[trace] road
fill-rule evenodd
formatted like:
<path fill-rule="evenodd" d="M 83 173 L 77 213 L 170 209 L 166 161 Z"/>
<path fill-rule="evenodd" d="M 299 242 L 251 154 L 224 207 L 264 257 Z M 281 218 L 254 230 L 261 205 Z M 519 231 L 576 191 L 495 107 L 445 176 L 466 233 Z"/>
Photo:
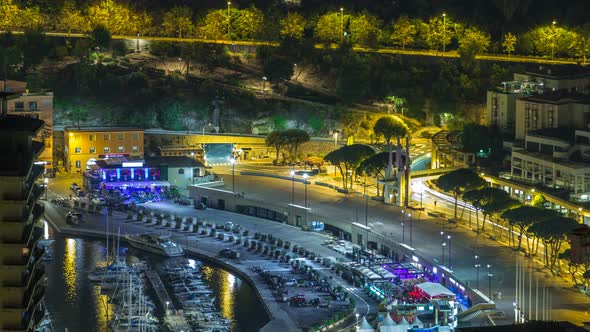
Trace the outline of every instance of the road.
<path fill-rule="evenodd" d="M 442 262 L 442 247 L 445 252 L 445 265 L 448 265 L 448 251 L 451 251 L 451 265 L 455 275 L 460 279 L 473 285 L 479 284 L 480 291 L 487 295 L 489 283 L 487 265 L 491 265 L 492 280 L 491 293 L 502 292 L 502 298 L 497 301 L 498 308 L 503 309 L 509 319 L 513 319 L 513 303 L 515 299 L 516 252 L 504 245 L 474 232 L 466 227 L 454 225 L 450 227 L 439 219 L 434 219 L 419 211 L 413 211 L 412 216 L 412 244 L 419 254 Z M 533 283 L 538 279 L 540 288 L 547 287 L 552 295 L 552 319 L 567 320 L 579 325 L 588 320 L 588 298 L 572 287 L 568 279 L 553 276 L 538 263 L 529 259 L 522 258 L 525 262 L 524 267 L 527 281 L 530 273 Z M 307 191 L 309 206 L 316 213 L 349 222 L 364 222 L 365 210 L 365 200 L 357 195 L 344 195 L 327 188 L 312 185 L 308 185 Z M 292 186 L 290 181 L 256 176 L 243 176 L 239 174 L 242 165 L 236 165 L 235 182 L 236 191 L 255 199 L 291 203 Z M 402 241 L 402 216 L 400 208 L 370 200 L 368 206 L 368 224 L 375 230 L 393 238 L 397 241 Z M 303 183 L 295 183 L 295 204 L 301 204 L 305 200 Z M 452 210 L 452 203 L 438 199 L 437 208 L 450 215 Z M 215 168 L 221 174 L 225 173 L 226 190 L 231 190 L 231 172 L 227 172 L 227 167 Z M 406 223 L 404 241 L 409 244 L 410 232 L 408 214 L 403 218 Z M 451 237 L 450 246 L 441 246 L 441 230 Z M 423 204 L 433 205 L 435 198 L 423 194 Z M 479 271 L 479 282 L 476 277 L 475 258 L 476 254 L 482 267 Z M 532 303 L 535 303 L 535 286 L 533 286 Z M 528 291 L 525 300 L 528 301 Z M 415 194 L 414 200 L 419 199 Z M 527 302 L 525 309 L 529 307 Z"/>
<path fill-rule="evenodd" d="M 136 36 L 114 35 L 111 38 L 126 40 L 144 45 L 150 41 L 158 41 L 184 43 L 203 43 L 229 45 L 252 46 L 270 46 L 277 47 L 280 43 L 269 41 L 252 41 L 230 40 L 214 40 L 198 38 L 176 38 L 170 37 Z M 356 46 L 351 49 L 356 52 L 404 55 L 449 58 L 460 58 L 458 52 L 454 51 L 445 52 L 426 50 L 418 50 L 387 48 L 380 48 L 376 49 Z M 578 64 L 578 60 L 560 59 L 550 59 L 528 56 L 518 56 L 514 55 L 510 56 L 493 54 L 476 55 L 476 60 L 526 63 L 549 64 L 559 65 L 568 64 Z M 55 37 L 80 38 L 86 38 L 88 35 L 78 33 L 46 32 L 46 36 Z M 326 44 L 316 44 L 315 47 L 319 49 L 327 48 L 336 49 L 340 46 L 337 44 L 324 45 Z M 19 31 L 13 31 L 12 34 L 22 34 L 25 32 Z"/>

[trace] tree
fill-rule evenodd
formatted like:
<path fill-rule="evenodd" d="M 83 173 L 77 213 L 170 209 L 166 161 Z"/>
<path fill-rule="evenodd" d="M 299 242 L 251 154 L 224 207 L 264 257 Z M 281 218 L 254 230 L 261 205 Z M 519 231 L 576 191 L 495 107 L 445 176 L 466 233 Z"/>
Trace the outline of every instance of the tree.
<path fill-rule="evenodd" d="M 77 127 L 80 128 L 80 122 L 85 121 L 87 120 L 88 116 L 88 110 L 85 108 L 77 104 L 72 104 L 71 108 L 68 110 L 67 115 L 68 119 L 76 124 Z"/>
<path fill-rule="evenodd" d="M 371 176 L 376 178 L 376 182 L 377 194 L 379 197 L 379 178 L 383 178 L 384 172 L 388 165 L 389 153 L 387 152 L 381 152 L 375 154 L 368 158 L 362 161 L 357 169 L 357 174 L 361 175 L 365 175 Z M 405 155 L 401 157 L 405 159 Z"/>
<path fill-rule="evenodd" d="M 443 45 L 448 46 L 456 36 L 460 35 L 463 29 L 462 25 L 447 17 L 444 19 L 438 16 L 432 18 L 426 23 L 422 23 L 420 30 L 420 36 L 429 48 L 437 51 L 443 48 Z"/>
<path fill-rule="evenodd" d="M 268 134 L 265 140 L 266 145 L 269 146 L 274 147 L 276 150 L 276 157 L 275 161 L 278 163 L 279 159 L 279 155 L 281 148 L 285 147 L 287 144 L 286 136 L 284 135 L 284 131 L 273 131 Z"/>
<path fill-rule="evenodd" d="M 510 58 L 511 54 L 511 53 L 515 51 L 515 46 L 517 41 L 517 37 L 511 33 L 509 31 L 506 35 L 505 33 L 503 40 L 502 45 L 504 52 L 509 54 L 508 55 Z"/>
<path fill-rule="evenodd" d="M 371 146 L 362 144 L 354 144 L 350 145 L 347 145 L 332 151 L 323 158 L 325 160 L 336 166 L 339 170 L 342 177 L 343 188 L 348 188 L 349 178 L 354 178 L 354 176 L 358 167 L 363 160 L 373 155 L 375 151 Z M 352 181 L 350 181 L 350 186 L 352 186 Z"/>
<path fill-rule="evenodd" d="M 135 35 L 138 31 L 136 25 L 141 17 L 126 6 L 115 1 L 111 0 L 103 0 L 88 7 L 88 26 L 93 27 L 100 25 L 104 26 L 111 33 L 117 35 Z"/>
<path fill-rule="evenodd" d="M 110 44 L 111 38 L 111 34 L 109 30 L 103 25 L 96 25 L 92 30 L 90 33 L 90 37 L 93 42 L 94 46 L 104 50 L 108 48 Z"/>
<path fill-rule="evenodd" d="M 285 143 L 288 148 L 291 159 L 293 160 L 297 158 L 297 152 L 300 145 L 310 141 L 310 137 L 308 133 L 303 130 L 299 129 L 289 129 L 284 131 L 283 135 L 285 138 Z"/>
<path fill-rule="evenodd" d="M 305 28 L 306 21 L 304 17 L 300 14 L 295 12 L 289 12 L 286 17 L 280 20 L 280 35 L 282 39 L 302 40 Z"/>
<path fill-rule="evenodd" d="M 391 36 L 392 45 L 401 46 L 403 50 L 408 45 L 414 43 L 416 35 L 418 30 L 414 22 L 404 15 L 399 18 L 393 25 L 393 32 Z"/>
<path fill-rule="evenodd" d="M 180 38 L 186 37 L 188 34 L 192 33 L 193 29 L 192 17 L 193 13 L 189 7 L 183 6 L 175 6 L 165 13 L 163 19 L 162 27 L 165 33 L 170 36 L 176 36 Z"/>
<path fill-rule="evenodd" d="M 251 40 L 257 38 L 260 34 L 263 28 L 264 22 L 264 14 L 258 9 L 254 7 L 240 10 L 236 19 L 232 21 L 232 29 L 236 35 L 238 39 L 245 40 Z"/>
<path fill-rule="evenodd" d="M 365 12 L 350 17 L 350 27 L 349 32 L 351 36 L 353 44 L 376 47 L 381 38 L 382 32 L 381 28 L 382 22 L 376 17 Z"/>
<path fill-rule="evenodd" d="M 476 173 L 469 169 L 458 169 L 445 174 L 439 177 L 436 181 L 437 186 L 444 191 L 452 193 L 455 199 L 454 206 L 454 220 L 457 221 L 457 210 L 458 198 L 461 193 L 468 190 L 476 189 L 482 187 L 486 184 L 485 180 L 478 176 Z"/>
<path fill-rule="evenodd" d="M 568 234 L 580 225 L 576 220 L 569 218 L 554 215 L 542 221 L 533 224 L 529 227 L 528 232 L 538 237 L 543 241 L 545 249 L 545 265 L 551 269 L 553 269 L 563 244 L 566 239 Z"/>
<path fill-rule="evenodd" d="M 392 140 L 395 136 L 397 140 L 396 165 L 399 171 L 401 166 L 400 162 L 401 151 L 400 142 L 402 137 L 408 137 L 409 129 L 407 126 L 402 120 L 395 116 L 385 116 L 378 119 L 373 128 L 374 132 L 377 137 L 383 136 L 385 144 L 388 146 L 389 158 L 388 164 L 386 172 L 386 177 L 391 177 L 393 159 Z"/>
<path fill-rule="evenodd" d="M 314 33 L 315 36 L 318 40 L 326 42 L 339 42 L 343 39 L 342 32 L 342 21 L 346 21 L 349 19 L 349 15 L 344 15 L 343 19 L 341 12 L 333 12 L 322 15 L 317 22 Z"/>
<path fill-rule="evenodd" d="M 571 260 L 571 250 L 572 249 L 568 248 L 558 255 L 558 258 L 566 261 L 568 265 L 568 272 L 572 278 L 574 285 L 578 285 L 577 279 L 577 275 L 579 270 L 580 264 Z"/>
<path fill-rule="evenodd" d="M 118 41 L 113 42 L 112 48 L 112 52 L 114 56 L 119 57 L 124 56 L 129 53 L 129 49 L 126 44 L 125 41 L 121 40 L 116 40 Z"/>
<path fill-rule="evenodd" d="M 23 37 L 21 47 L 23 59 L 23 69 L 25 72 L 29 70 L 34 70 L 43 60 L 48 54 L 49 50 L 48 44 L 45 38 L 44 32 L 38 29 L 26 29 Z"/>
<path fill-rule="evenodd" d="M 18 11 L 18 16 L 17 21 L 17 27 L 22 30 L 33 29 L 40 29 L 42 26 L 45 19 L 40 11 L 39 7 L 27 7 Z"/>
<path fill-rule="evenodd" d="M 522 237 L 525 233 L 528 228 L 535 223 L 545 220 L 552 216 L 550 210 L 547 210 L 529 206 L 522 206 L 517 208 L 508 210 L 504 212 L 501 216 L 508 221 L 511 229 L 510 234 L 512 237 L 512 228 L 516 227 L 518 230 L 518 243 L 517 250 L 520 250 L 522 242 Z"/>
<path fill-rule="evenodd" d="M 187 60 L 187 70 L 190 65 L 190 61 L 196 62 L 202 71 L 210 72 L 217 67 L 223 66 L 229 63 L 230 58 L 228 54 L 227 48 L 222 45 L 217 44 L 195 43 L 189 43 L 182 48 L 182 57 Z"/>
<path fill-rule="evenodd" d="M 75 8 L 75 4 L 71 2 L 67 2 L 62 9 L 57 19 L 57 23 L 58 29 L 65 31 L 70 35 L 72 31 L 81 32 L 85 32 L 89 30 L 88 19 L 82 15 L 81 11 L 80 11 Z"/>
<path fill-rule="evenodd" d="M 272 55 L 266 62 L 263 69 L 264 76 L 270 81 L 277 85 L 281 82 L 290 80 L 294 73 L 294 64 L 284 57 Z"/>
<path fill-rule="evenodd" d="M 20 9 L 14 4 L 12 0 L 2 0 L 0 3 L 0 17 L 3 17 L 0 20 L 0 31 L 11 31 L 17 29 L 19 24 L 18 22 L 19 20 Z"/>
<path fill-rule="evenodd" d="M 197 29 L 199 36 L 205 39 L 210 39 L 215 40 L 222 39 L 227 36 L 227 32 L 228 18 L 226 10 L 210 10 L 205 17 L 201 20 Z"/>
<path fill-rule="evenodd" d="M 309 168 L 312 169 L 315 167 L 319 170 L 320 170 L 321 166 L 325 165 L 324 164 L 324 161 L 322 157 L 314 156 L 308 156 L 304 161 L 305 164 L 311 167 Z"/>
<path fill-rule="evenodd" d="M 484 33 L 475 27 L 471 27 L 464 30 L 460 36 L 458 41 L 459 43 L 459 53 L 462 57 L 473 58 L 478 54 L 486 52 L 490 44 L 490 36 Z"/>

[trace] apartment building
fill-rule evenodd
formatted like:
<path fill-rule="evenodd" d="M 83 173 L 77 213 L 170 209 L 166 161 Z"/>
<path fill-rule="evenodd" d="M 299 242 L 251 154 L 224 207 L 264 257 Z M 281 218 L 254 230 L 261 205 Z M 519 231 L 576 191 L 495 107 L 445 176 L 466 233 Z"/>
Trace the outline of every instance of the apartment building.
<path fill-rule="evenodd" d="M 66 127 L 64 131 L 64 166 L 67 172 L 72 172 L 83 173 L 95 164 L 96 160 L 120 157 L 133 157 L 142 158 L 144 154 L 144 130 L 139 128 L 119 127 Z"/>
<path fill-rule="evenodd" d="M 44 171 L 44 166 L 35 164 L 35 160 L 42 154 L 44 144 L 32 139 L 41 132 L 44 124 L 41 120 L 3 114 L 0 118 L 0 185 L 0 331 L 33 331 L 44 315 L 42 300 L 44 295 L 44 266 L 42 260 L 43 250 L 38 247 L 37 243 L 42 233 L 42 229 L 36 225 L 44 212 L 43 206 L 37 202 L 44 190 L 34 182 Z"/>
<path fill-rule="evenodd" d="M 525 137 L 524 147 L 513 147 L 511 158 L 511 178 L 531 183 L 537 183 L 549 187 L 569 189 L 574 200 L 586 200 L 590 192 L 590 131 L 558 128 L 534 132 L 529 132 Z"/>
<path fill-rule="evenodd" d="M 513 137 L 517 140 L 523 140 L 526 132 L 522 126 L 526 126 L 527 121 L 530 121 L 532 131 L 534 108 L 539 109 L 541 104 L 574 104 L 590 92 L 590 70 L 582 69 L 577 66 L 532 66 L 521 73 L 513 73 L 514 81 L 503 82 L 501 86 L 487 92 L 487 125 L 498 127 L 507 137 Z M 554 123 L 549 123 L 551 106 L 547 105 L 545 117 L 547 127 L 550 128 L 562 125 Z M 571 113 L 576 113 L 580 107 L 573 105 Z M 533 99 L 520 103 L 521 100 L 529 98 Z M 524 112 L 525 108 L 530 111 Z M 528 113 L 529 118 L 525 119 Z"/>
<path fill-rule="evenodd" d="M 34 139 L 45 143 L 45 148 L 43 152 L 39 157 L 39 161 L 45 162 L 49 167 L 53 167 L 53 137 L 53 114 L 54 110 L 53 106 L 54 100 L 53 92 L 30 92 L 27 88 L 26 82 L 16 81 L 0 82 L 0 90 L 16 93 L 17 94 L 7 101 L 7 114 L 28 117 L 44 121 L 44 126 Z"/>

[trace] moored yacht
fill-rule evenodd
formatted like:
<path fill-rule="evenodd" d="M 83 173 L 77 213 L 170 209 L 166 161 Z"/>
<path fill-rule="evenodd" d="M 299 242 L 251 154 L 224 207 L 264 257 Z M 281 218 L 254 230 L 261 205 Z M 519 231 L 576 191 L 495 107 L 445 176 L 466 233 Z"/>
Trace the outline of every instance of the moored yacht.
<path fill-rule="evenodd" d="M 139 235 L 128 235 L 124 237 L 129 243 L 132 246 L 138 249 L 165 256 L 172 257 L 183 256 L 184 254 L 181 246 L 171 240 L 169 236 L 157 234 L 143 234 Z"/>

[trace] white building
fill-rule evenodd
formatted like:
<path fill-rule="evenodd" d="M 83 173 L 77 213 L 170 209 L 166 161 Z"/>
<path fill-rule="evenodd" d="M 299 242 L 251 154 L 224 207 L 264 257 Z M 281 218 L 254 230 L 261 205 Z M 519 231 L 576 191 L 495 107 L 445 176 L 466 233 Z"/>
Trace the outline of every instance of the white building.
<path fill-rule="evenodd" d="M 571 191 L 572 198 L 586 200 L 590 191 L 590 131 L 567 129 L 558 129 L 550 130 L 546 129 L 541 132 L 529 132 L 525 137 L 524 146 L 513 148 L 511 159 L 511 177 L 517 180 L 541 184 L 545 186 L 557 188 L 565 188 Z"/>

